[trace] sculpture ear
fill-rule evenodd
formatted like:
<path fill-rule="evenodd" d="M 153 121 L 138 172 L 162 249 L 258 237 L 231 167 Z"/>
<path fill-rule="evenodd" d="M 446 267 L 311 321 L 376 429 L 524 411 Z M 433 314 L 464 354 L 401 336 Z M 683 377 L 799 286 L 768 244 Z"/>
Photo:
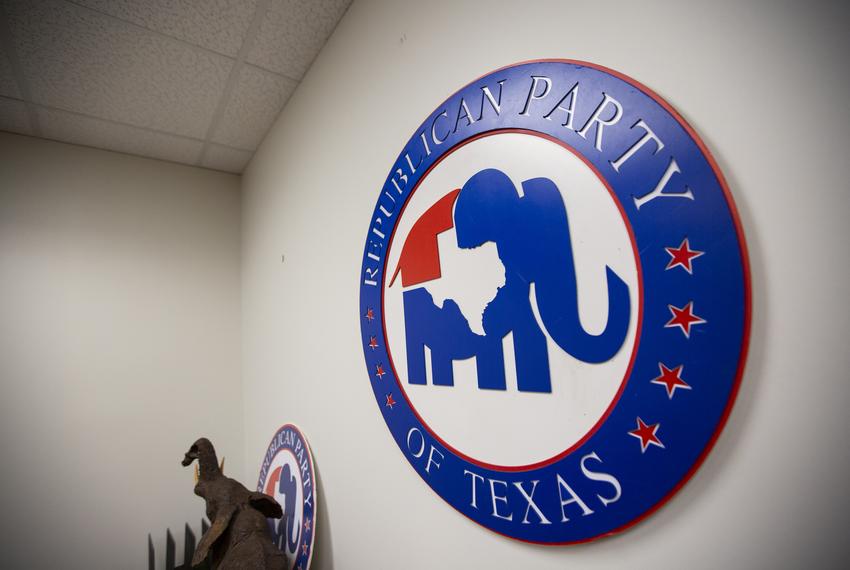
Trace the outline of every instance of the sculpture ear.
<path fill-rule="evenodd" d="M 236 505 L 228 505 L 219 508 L 214 521 L 212 521 L 212 525 L 201 539 L 194 553 L 191 565 L 195 567 L 203 563 L 207 557 L 210 549 L 213 545 L 221 536 L 227 528 L 236 510 Z"/>
<path fill-rule="evenodd" d="M 268 518 L 273 518 L 277 519 L 282 517 L 283 513 L 281 506 L 273 497 L 260 492 L 252 492 L 249 498 L 249 502 L 252 507 Z"/>

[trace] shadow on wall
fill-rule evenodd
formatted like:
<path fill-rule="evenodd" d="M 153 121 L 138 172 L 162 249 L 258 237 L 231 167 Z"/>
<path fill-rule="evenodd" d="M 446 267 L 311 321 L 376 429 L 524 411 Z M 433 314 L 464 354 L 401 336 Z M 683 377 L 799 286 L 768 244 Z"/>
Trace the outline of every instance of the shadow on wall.
<path fill-rule="evenodd" d="M 148 570 L 158 570 L 163 568 L 166 570 L 188 570 L 192 568 L 191 561 L 194 554 L 197 541 L 194 533 L 187 522 L 184 528 L 184 538 L 183 563 L 179 566 L 175 566 L 177 557 L 175 542 L 170 529 L 166 529 L 166 538 L 164 560 L 160 559 L 164 564 L 157 564 L 157 556 L 152 537 L 148 534 Z M 201 536 L 209 530 L 209 524 L 205 519 L 201 519 Z M 205 560 L 203 564 L 197 566 L 194 570 L 209 570 L 209 561 Z"/>
<path fill-rule="evenodd" d="M 315 474 L 317 490 L 317 515 L 316 532 L 311 569 L 318 570 L 332 570 L 334 566 L 333 556 L 332 537 L 327 507 L 325 501 L 326 496 L 323 484 L 321 474 L 318 463 L 315 463 Z"/>

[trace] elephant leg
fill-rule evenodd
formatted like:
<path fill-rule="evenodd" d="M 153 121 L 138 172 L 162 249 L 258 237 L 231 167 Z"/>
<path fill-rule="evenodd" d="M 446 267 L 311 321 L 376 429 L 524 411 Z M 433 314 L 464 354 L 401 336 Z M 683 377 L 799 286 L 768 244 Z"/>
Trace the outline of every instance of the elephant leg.
<path fill-rule="evenodd" d="M 404 309 L 408 383 L 413 384 L 426 385 L 425 344 L 425 340 L 421 337 L 425 327 L 419 326 L 427 320 L 429 315 L 427 304 L 430 302 L 430 296 L 421 295 L 421 289 L 405 292 L 403 297 Z"/>
<path fill-rule="evenodd" d="M 525 319 L 518 327 L 513 330 L 513 337 L 517 376 L 518 391 L 529 392 L 551 393 L 550 373 L 546 338 L 534 320 L 529 306 L 529 319 Z"/>
<path fill-rule="evenodd" d="M 478 384 L 479 389 L 502 390 L 506 390 L 506 383 L 504 363 L 504 355 L 502 345 L 502 338 L 495 336 L 492 338 L 487 337 L 481 341 L 481 345 L 476 357 Z"/>
<path fill-rule="evenodd" d="M 408 380 L 409 384 L 418 384 L 422 385 L 426 384 L 425 347 L 424 343 L 420 342 L 411 342 L 408 336 L 407 349 L 407 358 Z"/>
<path fill-rule="evenodd" d="M 477 356 L 484 345 L 484 338 L 472 332 L 467 321 L 454 301 L 448 298 L 441 308 L 436 306 L 431 295 L 424 287 L 404 292 L 405 327 L 409 384 L 427 385 L 425 362 L 425 347 L 429 347 L 432 369 L 433 385 L 444 386 L 454 386 L 453 362 Z M 483 365 L 487 379 L 485 383 L 492 385 L 494 389 L 504 389 L 504 371 L 494 369 L 497 363 L 502 364 L 501 346 L 493 346 L 481 360 L 486 361 Z"/>
<path fill-rule="evenodd" d="M 432 350 L 431 355 L 433 381 L 433 385 L 444 386 L 454 386 L 453 371 L 453 359 L 443 351 Z"/>

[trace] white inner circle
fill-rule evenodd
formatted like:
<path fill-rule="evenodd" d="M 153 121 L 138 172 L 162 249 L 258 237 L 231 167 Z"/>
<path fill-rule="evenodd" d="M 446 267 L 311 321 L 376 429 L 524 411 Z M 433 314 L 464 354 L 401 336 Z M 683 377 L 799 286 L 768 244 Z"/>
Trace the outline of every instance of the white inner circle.
<path fill-rule="evenodd" d="M 520 466 L 547 460 L 577 443 L 600 419 L 613 400 L 623 380 L 634 348 L 638 301 L 638 275 L 629 234 L 613 198 L 594 172 L 572 152 L 549 140 L 529 134 L 501 133 L 484 137 L 453 151 L 426 176 L 410 199 L 390 245 L 384 289 L 384 311 L 388 345 L 396 371 L 411 404 L 434 433 L 454 449 L 481 462 L 504 466 Z M 600 334 L 607 323 L 608 302 L 605 265 L 609 266 L 629 287 L 631 312 L 628 333 L 622 347 L 611 360 L 598 364 L 583 363 L 566 353 L 550 338 L 537 313 L 534 287 L 529 296 L 540 328 L 546 334 L 552 389 L 551 393 L 518 392 L 512 335 L 503 338 L 507 391 L 478 389 L 475 357 L 453 362 L 454 386 L 433 386 L 428 349 L 425 356 L 427 381 L 426 385 L 409 384 L 407 376 L 403 291 L 425 286 L 439 307 L 447 297 L 457 303 L 473 331 L 482 334 L 481 313 L 505 281 L 505 272 L 493 241 L 471 250 L 458 248 L 454 228 L 438 235 L 441 278 L 404 288 L 399 277 L 390 288 L 389 284 L 410 228 L 430 206 L 451 191 L 462 187 L 471 176 L 486 168 L 497 168 L 509 176 L 520 193 L 523 181 L 544 176 L 554 182 L 560 191 L 567 211 L 575 264 L 580 321 L 587 333 Z"/>

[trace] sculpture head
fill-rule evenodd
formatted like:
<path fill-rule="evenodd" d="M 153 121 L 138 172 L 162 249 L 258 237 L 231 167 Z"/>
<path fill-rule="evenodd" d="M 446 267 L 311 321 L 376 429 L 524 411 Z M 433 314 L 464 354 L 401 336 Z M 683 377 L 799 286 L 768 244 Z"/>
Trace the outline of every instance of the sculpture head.
<path fill-rule="evenodd" d="M 215 450 L 211 442 L 205 438 L 200 438 L 193 443 L 185 454 L 181 463 L 184 467 L 190 465 L 193 461 L 197 460 L 198 464 L 195 475 L 196 481 L 201 480 L 209 480 L 222 476 L 223 464 L 219 464 L 217 459 Z"/>
<path fill-rule="evenodd" d="M 181 463 L 183 466 L 187 466 L 197 459 L 200 461 L 201 457 L 211 455 L 215 458 L 215 451 L 211 442 L 206 438 L 200 438 L 193 443 L 185 454 Z"/>

